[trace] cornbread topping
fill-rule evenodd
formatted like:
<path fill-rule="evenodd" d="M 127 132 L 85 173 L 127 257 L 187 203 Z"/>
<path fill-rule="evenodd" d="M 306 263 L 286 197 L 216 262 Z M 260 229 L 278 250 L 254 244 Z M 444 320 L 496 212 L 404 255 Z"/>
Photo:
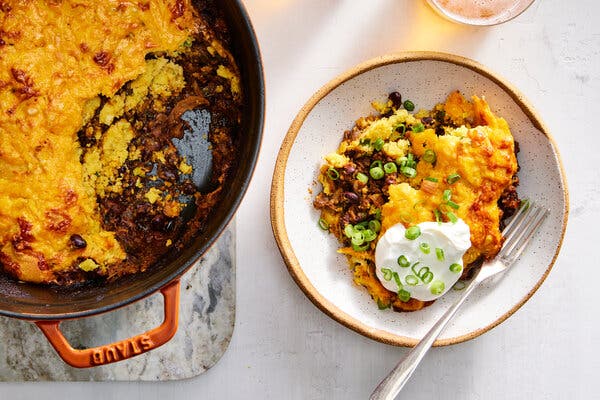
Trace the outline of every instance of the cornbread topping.
<path fill-rule="evenodd" d="M 203 215 L 190 223 L 195 228 L 217 199 L 232 158 L 231 132 L 239 121 L 240 90 L 237 68 L 224 43 L 211 31 L 202 11 L 213 7 L 209 0 L 194 6 L 190 0 L 149 0 L 138 2 L 65 0 L 44 2 L 5 1 L 0 3 L 0 196 L 0 267 L 7 273 L 23 281 L 68 283 L 85 279 L 88 272 L 107 277 L 144 270 L 171 246 L 182 232 L 176 219 L 190 202 L 199 204 Z M 208 136 L 221 163 L 213 173 L 211 193 L 199 193 L 190 180 L 192 166 L 176 149 L 171 139 L 183 137 L 186 125 L 179 121 L 184 112 L 205 107 L 218 121 L 220 128 L 211 129 Z"/>
<path fill-rule="evenodd" d="M 326 155 L 318 178 L 324 189 L 315 197 L 314 206 L 321 212 L 319 225 L 334 234 L 343 246 L 339 251 L 347 256 L 354 276 L 354 282 L 366 288 L 381 309 L 391 307 L 400 311 L 413 311 L 428 305 L 454 283 L 449 278 L 467 277 L 481 261 L 494 257 L 501 247 L 503 240 L 500 229 L 504 218 L 510 217 L 520 203 L 516 192 L 518 168 L 514 140 L 505 120 L 494 115 L 485 100 L 474 96 L 469 102 L 458 92 L 451 93 L 445 101 L 432 109 L 415 112 L 415 104 L 407 99 L 403 102 L 399 93 L 393 92 L 387 102 L 372 104 L 379 114 L 360 118 L 351 130 L 346 131 L 337 151 Z M 435 263 L 437 247 L 453 258 L 459 257 L 462 261 L 454 260 L 436 273 L 432 268 Z M 413 232 L 423 226 L 423 235 L 428 239 L 420 243 L 397 240 L 401 232 Z M 446 240 L 434 232 L 440 229 L 445 231 Z M 468 231 L 468 245 L 461 239 Z M 444 278 L 438 283 L 434 282 L 436 275 Z"/>

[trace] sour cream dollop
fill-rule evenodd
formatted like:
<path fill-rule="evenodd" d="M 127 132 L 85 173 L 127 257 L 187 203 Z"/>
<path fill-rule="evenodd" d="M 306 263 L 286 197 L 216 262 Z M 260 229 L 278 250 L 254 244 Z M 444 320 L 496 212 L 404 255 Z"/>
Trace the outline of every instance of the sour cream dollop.
<path fill-rule="evenodd" d="M 388 229 L 378 242 L 375 250 L 376 271 L 377 277 L 386 289 L 399 293 L 399 297 L 406 300 L 408 295 L 413 298 L 423 301 L 435 300 L 441 296 L 457 282 L 463 272 L 463 263 L 462 258 L 465 252 L 471 247 L 469 227 L 463 220 L 459 219 L 454 223 L 423 222 L 409 229 L 408 235 L 406 228 L 401 224 L 397 224 Z M 418 236 L 412 239 L 419 232 Z"/>

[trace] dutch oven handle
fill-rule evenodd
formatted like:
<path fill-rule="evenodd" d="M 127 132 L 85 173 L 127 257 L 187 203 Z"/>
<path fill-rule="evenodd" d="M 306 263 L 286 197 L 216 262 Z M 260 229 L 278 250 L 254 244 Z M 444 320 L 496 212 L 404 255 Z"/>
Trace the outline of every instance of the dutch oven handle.
<path fill-rule="evenodd" d="M 63 360 L 71 366 L 79 368 L 85 368 L 108 364 L 136 356 L 158 347 L 169 341 L 177 331 L 179 306 L 180 281 L 177 279 L 161 289 L 164 300 L 164 320 L 160 326 L 144 333 L 122 341 L 107 345 L 80 350 L 72 347 L 59 329 L 60 320 L 48 321 L 35 321 L 37 325 Z"/>

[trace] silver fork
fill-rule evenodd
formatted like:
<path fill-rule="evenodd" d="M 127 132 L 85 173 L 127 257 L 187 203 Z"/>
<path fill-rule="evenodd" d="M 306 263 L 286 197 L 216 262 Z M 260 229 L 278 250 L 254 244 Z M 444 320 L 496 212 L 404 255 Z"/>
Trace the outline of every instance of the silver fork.
<path fill-rule="evenodd" d="M 493 260 L 484 263 L 470 283 L 464 290 L 461 296 L 455 303 L 436 323 L 414 348 L 410 351 L 377 387 L 371 395 L 370 400 L 393 400 L 407 382 L 426 353 L 472 291 L 485 280 L 508 269 L 516 260 L 549 214 L 548 210 L 533 203 L 525 202 L 511 220 L 502 233 L 505 239 L 502 249 Z"/>

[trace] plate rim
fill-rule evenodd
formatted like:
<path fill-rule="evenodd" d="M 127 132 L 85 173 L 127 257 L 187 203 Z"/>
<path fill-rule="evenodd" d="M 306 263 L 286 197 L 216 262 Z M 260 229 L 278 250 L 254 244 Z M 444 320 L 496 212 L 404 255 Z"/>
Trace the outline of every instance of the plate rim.
<path fill-rule="evenodd" d="M 398 346 L 412 347 L 418 343 L 419 339 L 399 335 L 373 328 L 344 312 L 324 297 L 312 284 L 304 272 L 291 245 L 285 225 L 284 204 L 284 191 L 285 171 L 291 149 L 300 130 L 308 115 L 321 100 L 339 86 L 357 76 L 373 69 L 393 64 L 420 61 L 441 61 L 467 68 L 489 79 L 506 92 L 525 114 L 535 127 L 545 135 L 557 160 L 564 189 L 564 214 L 559 241 L 554 254 L 548 266 L 540 278 L 527 294 L 506 312 L 490 324 L 463 335 L 436 340 L 432 346 L 444 346 L 461 343 L 479 336 L 495 327 L 506 320 L 525 304 L 544 282 L 554 265 L 563 243 L 569 214 L 569 194 L 564 166 L 554 139 L 550 134 L 545 124 L 529 102 L 518 89 L 480 63 L 464 57 L 447 53 L 427 51 L 411 51 L 405 52 L 391 53 L 368 60 L 353 67 L 332 79 L 311 96 L 309 100 L 304 104 L 294 119 L 283 140 L 277 157 L 272 180 L 270 199 L 271 226 L 278 247 L 289 273 L 300 288 L 313 304 L 324 313 L 339 323 L 362 335 L 383 343 Z"/>

